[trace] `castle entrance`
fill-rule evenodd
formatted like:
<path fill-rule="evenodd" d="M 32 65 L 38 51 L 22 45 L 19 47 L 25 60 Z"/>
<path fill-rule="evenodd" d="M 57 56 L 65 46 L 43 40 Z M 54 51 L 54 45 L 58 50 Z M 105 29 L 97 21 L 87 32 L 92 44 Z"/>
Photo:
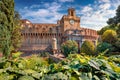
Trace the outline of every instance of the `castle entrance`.
<path fill-rule="evenodd" d="M 80 50 L 82 44 L 82 40 L 83 38 L 81 34 L 81 30 L 68 30 L 65 32 L 66 40 L 73 40 L 77 42 L 78 46 L 78 52 L 79 54 Z"/>

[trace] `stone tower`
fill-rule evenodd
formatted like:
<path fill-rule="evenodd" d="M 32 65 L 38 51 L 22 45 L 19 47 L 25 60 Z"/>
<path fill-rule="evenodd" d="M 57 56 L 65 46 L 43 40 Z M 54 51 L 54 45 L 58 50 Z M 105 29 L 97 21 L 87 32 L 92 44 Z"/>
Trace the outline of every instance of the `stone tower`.
<path fill-rule="evenodd" d="M 71 29 L 73 30 L 81 28 L 80 27 L 80 17 L 77 16 L 74 8 L 69 8 L 68 10 L 68 14 L 63 16 L 61 20 L 61 25 L 63 29 L 62 31 L 66 32 L 64 31 Z"/>
<path fill-rule="evenodd" d="M 68 11 L 68 16 L 72 16 L 75 17 L 76 16 L 75 9 L 73 8 L 69 8 Z"/>

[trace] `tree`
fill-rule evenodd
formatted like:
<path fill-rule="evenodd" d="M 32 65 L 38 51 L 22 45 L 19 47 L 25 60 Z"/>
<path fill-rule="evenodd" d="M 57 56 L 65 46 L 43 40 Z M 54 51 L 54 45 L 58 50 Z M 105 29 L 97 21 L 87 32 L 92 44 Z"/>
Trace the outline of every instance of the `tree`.
<path fill-rule="evenodd" d="M 85 53 L 89 55 L 96 53 L 95 52 L 95 48 L 94 44 L 90 41 L 86 41 L 88 40 L 84 41 L 84 42 L 81 47 L 81 53 Z"/>
<path fill-rule="evenodd" d="M 19 26 L 21 26 L 20 19 L 21 18 L 20 14 L 16 11 L 15 10 L 14 17 L 14 26 L 12 36 L 12 40 L 13 48 L 14 48 L 12 52 L 18 51 L 17 50 L 21 45 L 21 40 L 22 38 L 21 33 L 21 29 L 23 29 Z"/>
<path fill-rule="evenodd" d="M 110 49 L 107 51 L 111 51 L 112 49 L 112 45 L 108 43 L 104 42 L 103 43 L 99 43 L 97 46 L 97 51 L 100 53 L 104 52 L 105 50 Z"/>
<path fill-rule="evenodd" d="M 119 39 L 120 37 L 120 24 L 118 24 L 117 27 L 116 31 Z"/>
<path fill-rule="evenodd" d="M 1 23 L 0 26 L 0 30 L 1 28 L 0 32 L 0 36 L 1 40 L 0 39 L 1 50 L 4 56 L 7 57 L 9 56 L 12 49 L 13 48 L 11 42 L 12 44 L 11 37 L 12 39 L 12 34 L 11 34 L 13 30 L 14 22 L 13 18 L 14 16 L 14 1 L 12 0 L 1 0 L 0 3 L 0 14 L 1 12 L 0 16 L 0 20 L 1 18 L 0 23 Z"/>
<path fill-rule="evenodd" d="M 109 19 L 107 22 L 109 25 L 113 24 L 118 25 L 116 24 L 120 23 L 120 5 L 119 5 L 116 11 L 116 16 L 114 16 L 114 17 Z"/>
<path fill-rule="evenodd" d="M 109 25 L 104 27 L 100 30 L 98 32 L 99 35 L 103 35 L 103 33 L 107 30 L 113 30 L 117 31 L 118 30 L 118 26 L 117 26 L 113 24 L 111 25 Z"/>
<path fill-rule="evenodd" d="M 117 39 L 117 35 L 116 31 L 112 30 L 107 30 L 103 33 L 102 37 L 102 41 L 105 42 L 112 44 L 114 44 L 115 43 Z"/>
<path fill-rule="evenodd" d="M 114 18 L 109 18 L 107 22 L 107 24 L 114 24 L 115 22 Z"/>
<path fill-rule="evenodd" d="M 116 11 L 116 24 L 120 23 L 120 5 L 119 5 Z"/>
<path fill-rule="evenodd" d="M 106 26 L 104 27 L 96 33 L 100 34 L 98 35 L 102 35 L 105 31 L 109 29 L 109 26 Z"/>
<path fill-rule="evenodd" d="M 6 56 L 4 57 L 9 58 L 11 55 L 12 51 L 14 51 L 16 46 L 14 45 L 17 45 L 18 42 L 17 41 L 18 36 L 21 36 L 17 34 L 19 33 L 20 35 L 19 31 L 20 27 L 19 29 L 20 25 L 18 28 L 18 25 L 16 25 L 17 19 L 15 18 L 17 18 L 15 14 L 13 13 L 15 12 L 14 9 L 14 0 L 0 0 L 0 49 L 3 54 L 3 56 Z"/>
<path fill-rule="evenodd" d="M 68 56 L 68 54 L 73 53 L 77 53 L 78 51 L 78 46 L 77 42 L 69 40 L 65 42 L 61 45 L 62 52 L 63 52 L 65 56 Z"/>

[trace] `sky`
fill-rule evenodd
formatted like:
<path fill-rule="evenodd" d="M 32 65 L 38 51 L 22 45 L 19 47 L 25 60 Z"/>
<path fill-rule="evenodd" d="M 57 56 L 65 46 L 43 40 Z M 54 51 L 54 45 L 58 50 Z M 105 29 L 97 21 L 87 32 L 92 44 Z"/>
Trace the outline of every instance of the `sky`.
<path fill-rule="evenodd" d="M 63 15 L 67 15 L 67 11 L 69 7 L 75 8 L 76 12 L 76 15 L 81 18 L 80 22 L 80 26 L 86 28 L 94 29 L 95 30 L 99 30 L 103 27 L 107 25 L 107 23 L 106 23 L 108 19 L 115 16 L 118 5 L 120 5 L 120 0 L 15 0 L 15 10 L 19 12 L 21 16 L 22 19 L 26 19 L 30 20 L 33 23 L 52 23 L 56 24 L 58 22 L 56 21 L 61 19 Z"/>

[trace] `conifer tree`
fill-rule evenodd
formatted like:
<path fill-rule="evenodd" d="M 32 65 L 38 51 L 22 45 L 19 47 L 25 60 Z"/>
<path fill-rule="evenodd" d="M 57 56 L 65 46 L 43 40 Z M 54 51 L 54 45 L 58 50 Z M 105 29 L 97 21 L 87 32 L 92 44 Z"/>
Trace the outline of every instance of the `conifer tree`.
<path fill-rule="evenodd" d="M 15 43 L 17 46 L 18 40 L 17 42 L 16 38 L 21 35 L 17 35 L 17 33 L 21 34 L 20 33 L 19 29 L 21 28 L 17 27 L 17 24 L 14 23 L 16 22 L 15 19 L 16 21 L 15 16 L 14 12 L 15 14 L 14 7 L 14 0 L 0 0 L 0 50 L 3 54 L 3 56 L 6 56 L 4 57 L 9 58 L 11 55 L 12 51 L 16 50 L 15 49 Z M 19 32 L 16 32 L 17 31 Z"/>

